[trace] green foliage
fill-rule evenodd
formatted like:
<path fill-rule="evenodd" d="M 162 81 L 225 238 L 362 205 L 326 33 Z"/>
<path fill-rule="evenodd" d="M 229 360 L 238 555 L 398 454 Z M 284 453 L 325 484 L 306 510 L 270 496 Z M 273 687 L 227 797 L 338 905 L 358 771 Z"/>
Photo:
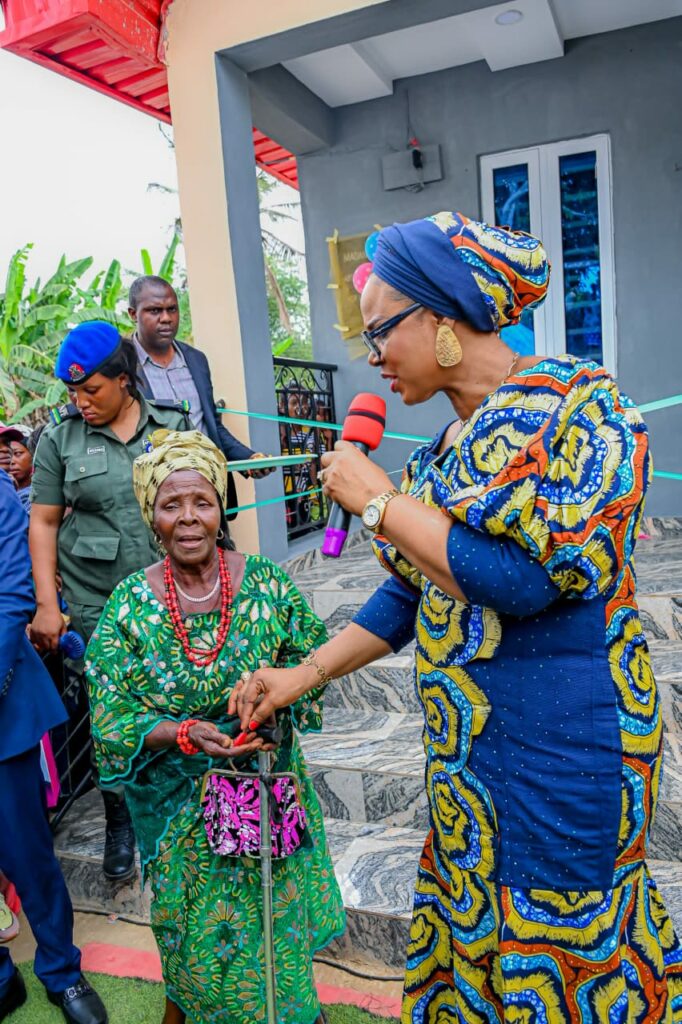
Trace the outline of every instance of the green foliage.
<path fill-rule="evenodd" d="M 265 267 L 270 334 L 273 356 L 286 354 L 293 358 L 312 359 L 312 348 L 307 284 L 303 268 L 303 254 L 283 241 L 277 234 L 276 227 L 295 220 L 300 204 L 297 199 L 287 202 L 275 202 L 272 195 L 277 186 L 277 180 L 262 169 L 256 168 L 256 177 L 260 209 L 261 237 Z M 191 341 L 191 320 L 189 310 L 189 298 L 185 282 L 183 295 L 179 290 L 181 317 L 180 337 Z M 148 191 L 175 194 L 177 190 L 160 182 L 149 182 Z M 142 250 L 144 274 L 152 274 L 151 261 L 147 252 Z M 160 124 L 160 131 L 170 148 L 174 149 L 173 136 Z M 179 241 L 183 235 L 181 221 L 177 220 L 175 226 L 176 237 Z"/>
<path fill-rule="evenodd" d="M 262 170 L 257 169 L 257 182 L 261 214 L 261 236 L 265 266 L 269 324 L 273 355 L 277 356 L 285 353 L 291 358 L 312 359 L 310 315 L 307 284 L 302 268 L 302 254 L 282 240 L 273 229 L 284 222 L 294 220 L 298 202 L 273 203 L 270 197 L 276 186 L 276 180 Z"/>
<path fill-rule="evenodd" d="M 56 354 L 65 334 L 78 323 L 94 319 L 110 321 L 123 335 L 131 334 L 131 324 L 127 312 L 127 291 L 120 262 L 114 259 L 106 270 L 99 271 L 86 286 L 81 281 L 94 264 L 91 256 L 68 263 L 63 255 L 56 271 L 44 285 L 38 278 L 32 286 L 27 283 L 27 265 L 32 243 L 14 253 L 9 263 L 4 289 L 0 294 L 0 419 L 13 422 L 38 422 L 45 418 L 46 410 L 65 399 L 65 387 L 52 375 Z M 176 284 L 181 314 L 180 337 L 191 338 L 191 321 L 186 279 L 182 276 Z M 172 283 L 176 268 L 176 254 L 180 236 L 177 230 L 156 274 Z M 148 252 L 141 250 L 142 273 L 155 273 Z M 132 278 L 141 271 L 131 271 L 125 273 Z"/>
<path fill-rule="evenodd" d="M 115 258 L 106 270 L 98 271 L 87 286 L 82 280 L 93 264 L 92 256 L 68 262 L 63 255 L 55 272 L 45 284 L 27 282 L 27 264 L 33 243 L 17 251 L 9 262 L 4 289 L 0 296 L 0 420 L 16 422 L 37 422 L 44 418 L 46 410 L 64 399 L 65 387 L 53 377 L 54 360 L 63 337 L 77 323 L 93 319 L 109 320 L 124 336 L 132 333 L 127 311 L 127 283 L 123 280 L 142 274 L 159 276 L 172 283 L 178 294 L 180 313 L 179 338 L 192 342 L 191 312 L 186 276 L 177 264 L 177 251 L 182 239 L 181 223 L 177 221 L 170 245 L 155 271 L 148 249 L 140 251 L 140 269 L 124 269 Z M 273 354 L 305 359 L 312 358 L 309 304 L 301 253 L 281 240 L 273 228 L 294 217 L 298 202 L 272 202 L 276 181 L 259 169 L 257 179 L 261 209 L 261 234 L 266 274 L 269 323 Z"/>
<path fill-rule="evenodd" d="M 271 341 L 274 355 L 286 354 L 292 358 L 312 359 L 310 320 L 306 281 L 302 277 L 295 260 L 283 258 L 278 260 L 271 256 L 266 258 L 266 277 L 268 284 L 268 311 Z M 274 288 L 268 270 L 277 283 Z M 285 308 L 286 314 L 282 316 L 282 304 Z"/>
<path fill-rule="evenodd" d="M 88 287 L 81 287 L 80 280 L 92 265 L 92 257 L 68 263 L 63 255 L 56 271 L 43 286 L 39 280 L 27 287 L 26 265 L 32 246 L 29 244 L 15 253 L 9 263 L 4 290 L 0 295 L 0 418 L 14 421 L 36 421 L 42 418 L 40 411 L 63 400 L 64 386 L 53 377 L 54 362 L 59 345 L 67 331 L 79 322 L 96 318 L 110 321 L 120 329 L 123 324 L 116 310 L 117 297 L 120 290 L 120 264 L 114 260 L 108 270 L 97 275 Z"/>

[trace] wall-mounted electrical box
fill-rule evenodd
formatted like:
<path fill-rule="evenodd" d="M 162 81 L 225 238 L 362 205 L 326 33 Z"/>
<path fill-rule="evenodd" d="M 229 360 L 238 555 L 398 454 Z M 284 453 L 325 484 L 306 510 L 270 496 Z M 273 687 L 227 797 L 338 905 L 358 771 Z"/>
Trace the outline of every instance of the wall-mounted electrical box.
<path fill-rule="evenodd" d="M 382 157 L 383 189 L 389 190 L 415 186 L 441 180 L 443 176 L 440 151 L 440 146 L 436 144 L 422 147 L 417 151 L 421 156 L 422 167 L 415 166 L 413 149 L 389 153 Z"/>

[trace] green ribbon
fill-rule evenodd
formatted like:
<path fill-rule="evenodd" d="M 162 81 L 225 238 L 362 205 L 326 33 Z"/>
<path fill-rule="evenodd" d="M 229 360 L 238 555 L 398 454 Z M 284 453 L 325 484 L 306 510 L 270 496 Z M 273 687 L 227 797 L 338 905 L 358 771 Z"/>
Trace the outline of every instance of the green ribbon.
<path fill-rule="evenodd" d="M 670 397 L 643 404 L 637 407 L 641 413 L 655 411 L 673 406 L 675 405 L 682 404 L 682 395 L 676 395 Z"/>
<path fill-rule="evenodd" d="M 326 421 L 311 420 L 277 416 L 267 414 L 234 410 L 216 406 L 216 411 L 220 414 L 227 414 L 245 416 L 256 419 L 288 424 L 313 427 L 320 429 L 327 429 L 338 432 L 343 431 L 343 425 Z M 424 437 L 385 431 L 383 435 L 384 438 L 425 443 L 432 439 Z"/>
<path fill-rule="evenodd" d="M 226 510 L 226 515 L 273 505 L 298 498 L 305 497 L 321 492 L 322 488 L 318 487 L 307 491 L 290 494 L 245 505 L 230 508 Z"/>
<path fill-rule="evenodd" d="M 256 419 L 299 426 L 306 426 L 319 429 L 327 429 L 339 432 L 344 428 L 342 424 L 314 420 L 300 419 L 231 409 L 223 407 L 216 407 L 216 413 L 245 416 Z M 256 502 L 228 509 L 226 513 L 231 514 L 273 505 L 303 497 L 307 497 L 320 492 L 321 488 L 314 489 Z M 649 412 L 682 404 L 682 395 L 676 395 L 638 406 L 640 412 Z M 432 438 L 386 431 L 382 437 L 389 439 L 409 441 L 421 444 L 428 443 Z M 682 473 L 662 471 L 654 471 L 653 476 L 658 478 L 682 481 Z M 387 475 L 393 475 L 401 470 L 395 470 Z"/>
<path fill-rule="evenodd" d="M 276 504 L 302 497 L 307 497 L 321 492 L 322 488 L 318 487 L 303 492 L 299 492 L 292 494 L 285 494 L 284 496 L 268 499 L 242 506 L 231 508 L 226 510 L 226 514 L 236 513 L 257 508 Z M 401 468 L 388 472 L 387 475 L 392 476 L 403 472 L 402 467 Z"/>
<path fill-rule="evenodd" d="M 216 411 L 220 414 L 226 414 L 242 416 L 268 421 L 330 430 L 338 432 L 343 430 L 342 424 L 313 420 L 301 419 L 230 409 L 217 406 Z M 640 412 L 645 413 L 671 407 L 682 403 L 682 395 L 675 395 L 637 406 Z M 429 442 L 431 438 L 421 436 L 385 431 L 383 437 L 389 439 L 409 441 L 421 444 Z"/>

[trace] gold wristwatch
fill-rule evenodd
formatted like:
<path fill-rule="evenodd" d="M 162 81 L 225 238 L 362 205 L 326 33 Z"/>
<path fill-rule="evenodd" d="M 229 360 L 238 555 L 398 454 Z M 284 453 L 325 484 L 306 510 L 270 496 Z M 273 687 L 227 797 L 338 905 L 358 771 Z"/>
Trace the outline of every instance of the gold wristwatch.
<path fill-rule="evenodd" d="M 401 492 L 395 488 L 370 500 L 364 507 L 361 517 L 362 522 L 365 527 L 374 533 L 378 532 L 382 524 L 384 518 L 386 506 L 394 497 L 398 496 Z"/>

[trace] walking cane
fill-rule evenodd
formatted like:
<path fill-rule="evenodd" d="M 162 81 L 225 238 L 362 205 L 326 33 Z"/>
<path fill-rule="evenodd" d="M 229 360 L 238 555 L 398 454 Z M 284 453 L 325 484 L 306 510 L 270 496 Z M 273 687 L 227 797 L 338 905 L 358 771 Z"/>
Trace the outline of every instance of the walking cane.
<path fill-rule="evenodd" d="M 260 821 L 260 850 L 262 901 L 262 919 L 264 950 L 266 1013 L 267 1024 L 277 1024 L 276 995 L 276 980 L 274 956 L 273 917 L 272 840 L 270 818 L 270 787 L 272 783 L 271 766 L 271 756 L 270 752 L 258 751 L 258 762 Z"/>

